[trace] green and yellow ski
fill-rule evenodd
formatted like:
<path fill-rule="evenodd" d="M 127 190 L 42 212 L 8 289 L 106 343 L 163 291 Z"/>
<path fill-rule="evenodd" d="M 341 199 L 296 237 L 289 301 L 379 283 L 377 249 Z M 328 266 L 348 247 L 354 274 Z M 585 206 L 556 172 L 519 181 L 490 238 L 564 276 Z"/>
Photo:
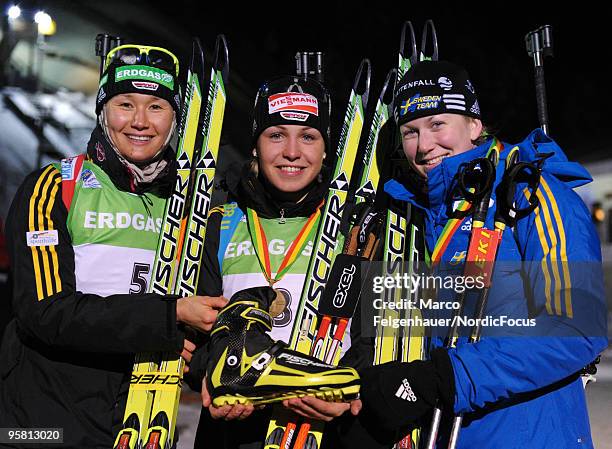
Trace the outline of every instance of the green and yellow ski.
<path fill-rule="evenodd" d="M 199 121 L 202 105 L 200 82 L 203 78 L 204 66 L 203 51 L 198 39 L 194 40 L 192 58 L 187 78 L 187 87 L 182 109 L 177 156 L 177 176 L 172 196 L 167 201 L 161 233 L 154 264 L 149 291 L 161 294 L 174 293 L 182 297 L 194 295 L 198 280 L 199 265 L 203 252 L 204 235 L 212 191 L 226 99 L 224 80 L 227 76 L 228 66 L 227 45 L 224 37 L 220 35 L 217 39 L 215 63 L 212 70 L 207 102 L 202 128 L 202 150 L 197 147 Z M 153 449 L 170 449 L 174 443 L 174 434 L 183 375 L 184 361 L 178 355 L 171 353 L 155 354 L 137 354 L 131 379 L 123 426 L 115 442 L 114 449 L 142 448 Z"/>
<path fill-rule="evenodd" d="M 319 304 L 336 256 L 342 249 L 345 237 L 340 231 L 347 202 L 348 193 L 354 166 L 357 159 L 360 139 L 364 121 L 364 113 L 367 102 L 371 72 L 369 60 L 363 60 L 359 68 L 353 84 L 336 154 L 336 164 L 313 247 L 314 251 L 310 261 L 303 290 L 289 343 L 289 347 L 309 355 L 317 339 L 319 323 Z M 269 425 L 265 442 L 265 449 L 289 448 L 295 442 L 294 437 L 298 437 L 298 424 L 288 411 L 276 405 Z M 323 426 L 314 422 L 304 433 L 304 443 L 308 440 L 311 447 L 319 447 L 322 438 Z M 327 354 L 333 339 L 327 338 L 320 348 L 320 354 Z"/>

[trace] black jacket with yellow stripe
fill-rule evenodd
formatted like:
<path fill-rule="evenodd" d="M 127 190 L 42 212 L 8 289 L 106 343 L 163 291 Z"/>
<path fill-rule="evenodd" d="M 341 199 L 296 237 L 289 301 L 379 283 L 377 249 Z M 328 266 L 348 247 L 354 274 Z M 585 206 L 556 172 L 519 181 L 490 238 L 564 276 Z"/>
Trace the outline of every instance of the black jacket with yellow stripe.
<path fill-rule="evenodd" d="M 110 448 L 122 421 L 131 370 L 135 352 L 181 350 L 184 334 L 177 328 L 175 299 L 154 294 L 119 294 L 103 297 L 91 292 L 76 291 L 74 250 L 67 225 L 68 211 L 62 200 L 62 175 L 55 166 L 50 165 L 29 175 L 18 190 L 11 207 L 6 225 L 7 242 L 14 285 L 12 301 L 13 316 L 6 329 L 0 350 L 0 428 L 63 428 L 63 447 L 80 448 Z M 125 178 L 116 184 L 117 175 L 127 173 L 117 166 L 115 171 L 107 169 L 108 164 L 118 163 L 107 150 L 105 172 L 109 175 L 120 194 L 129 195 L 116 185 L 125 185 Z M 47 246 L 28 246 L 28 233 L 53 230 Z M 17 448 L 31 447 L 22 443 Z"/>

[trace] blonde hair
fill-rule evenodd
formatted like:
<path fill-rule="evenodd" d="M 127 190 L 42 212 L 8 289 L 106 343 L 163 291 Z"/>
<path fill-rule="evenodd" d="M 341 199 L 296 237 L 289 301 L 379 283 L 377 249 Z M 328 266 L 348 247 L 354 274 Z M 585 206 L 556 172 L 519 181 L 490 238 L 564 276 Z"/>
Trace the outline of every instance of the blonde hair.
<path fill-rule="evenodd" d="M 481 133 L 480 134 L 476 139 L 472 140 L 472 143 L 477 146 L 481 145 L 486 142 L 492 137 L 492 133 L 490 130 L 481 120 L 482 127 Z M 464 116 L 467 122 L 473 121 L 476 120 L 480 120 L 472 117 L 466 116 Z"/>

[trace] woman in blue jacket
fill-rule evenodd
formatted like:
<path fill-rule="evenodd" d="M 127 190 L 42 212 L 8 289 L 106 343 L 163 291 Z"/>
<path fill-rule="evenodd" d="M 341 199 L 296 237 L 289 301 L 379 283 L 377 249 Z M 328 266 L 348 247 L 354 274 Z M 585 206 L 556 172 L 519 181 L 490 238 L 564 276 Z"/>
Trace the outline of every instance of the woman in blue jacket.
<path fill-rule="evenodd" d="M 393 362 L 362 371 L 362 402 L 353 403 L 352 412 L 360 409 L 388 428 L 404 432 L 415 426 L 422 426 L 422 435 L 427 435 L 432 408 L 438 403 L 449 414 L 464 415 L 457 448 L 592 448 L 585 395 L 580 373 L 607 346 L 606 314 L 601 267 L 600 244 L 587 209 L 572 188 L 591 182 L 589 174 L 578 164 L 569 161 L 557 144 L 538 129 L 516 146 L 486 138 L 474 89 L 464 68 L 442 61 L 425 61 L 415 65 L 398 84 L 394 107 L 404 152 L 413 171 L 411 181 L 389 181 L 384 188 L 392 197 L 409 202 L 424 213 L 426 246 L 439 276 L 453 270 L 461 274 L 472 229 L 471 215 L 458 214 L 465 196 L 457 195 L 457 175 L 472 160 L 484 157 L 493 149 L 499 151 L 500 159 L 495 170 L 491 199 L 485 227 L 493 230 L 494 215 L 506 192 L 502 181 L 507 155 L 518 146 L 519 161 L 537 163 L 542 169 L 539 186 L 535 191 L 520 181 L 513 195 L 514 207 L 527 208 L 532 195 L 537 195 L 538 207 L 502 233 L 485 316 L 496 319 L 497 326 L 484 327 L 480 341 L 469 344 L 464 336 L 453 349 L 443 348 L 443 332 L 432 333 L 429 361 Z M 439 432 L 438 447 L 446 447 L 448 428 Z"/>

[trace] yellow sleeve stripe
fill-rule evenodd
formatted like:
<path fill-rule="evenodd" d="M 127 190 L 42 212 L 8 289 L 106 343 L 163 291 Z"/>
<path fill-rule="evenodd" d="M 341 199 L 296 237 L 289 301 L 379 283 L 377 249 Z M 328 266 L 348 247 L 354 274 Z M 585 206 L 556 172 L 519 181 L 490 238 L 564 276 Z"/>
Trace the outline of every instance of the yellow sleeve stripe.
<path fill-rule="evenodd" d="M 551 204 L 553 213 L 558 230 L 560 243 L 560 259 L 563 272 L 564 282 L 564 294 L 566 314 L 569 318 L 573 318 L 573 313 L 571 297 L 571 279 L 569 271 L 567 253 L 567 241 L 563 223 L 556 200 L 543 176 L 541 179 L 541 184 Z"/>
<path fill-rule="evenodd" d="M 553 314 L 551 303 L 551 281 L 546 259 L 550 251 L 548 243 L 545 235 L 539 208 L 535 208 L 535 223 L 544 256 L 541 261 L 541 265 L 544 276 L 545 284 L 544 290 L 546 299 L 546 310 L 549 315 Z M 524 192 L 527 199 L 529 200 L 531 194 L 525 187 Z"/>
<path fill-rule="evenodd" d="M 558 248 L 559 248 L 556 231 L 555 230 L 551 218 L 548 205 L 540 189 L 538 189 L 537 194 L 539 201 L 539 208 L 543 211 L 544 221 L 546 226 L 545 229 L 551 241 L 550 253 L 547 255 L 550 259 L 553 271 L 554 281 L 554 298 L 555 312 L 559 317 L 562 313 L 561 306 L 561 294 L 560 294 L 562 282 L 558 265 Z"/>
<path fill-rule="evenodd" d="M 55 280 L 56 288 L 56 293 L 62 292 L 62 286 L 61 279 L 59 275 L 59 262 L 57 252 L 55 246 L 50 246 L 49 249 L 51 253 L 52 258 L 53 274 L 53 279 Z M 54 180 L 54 184 L 51 192 L 50 199 L 47 205 L 47 209 L 45 214 L 48 218 L 50 228 L 54 228 L 54 224 L 51 217 L 51 212 L 53 204 L 55 200 L 58 189 L 61 182 L 61 177 L 56 177 Z"/>
<path fill-rule="evenodd" d="M 55 167 L 49 166 L 42 173 L 35 185 L 33 193 L 30 198 L 28 223 L 30 232 L 37 231 L 53 230 L 54 226 L 51 216 L 51 211 L 55 202 L 55 198 L 61 181 L 61 176 Z M 62 290 L 59 274 L 59 266 L 57 254 L 54 246 L 31 246 L 32 257 L 36 284 L 37 297 L 39 301 L 47 297 Z"/>

